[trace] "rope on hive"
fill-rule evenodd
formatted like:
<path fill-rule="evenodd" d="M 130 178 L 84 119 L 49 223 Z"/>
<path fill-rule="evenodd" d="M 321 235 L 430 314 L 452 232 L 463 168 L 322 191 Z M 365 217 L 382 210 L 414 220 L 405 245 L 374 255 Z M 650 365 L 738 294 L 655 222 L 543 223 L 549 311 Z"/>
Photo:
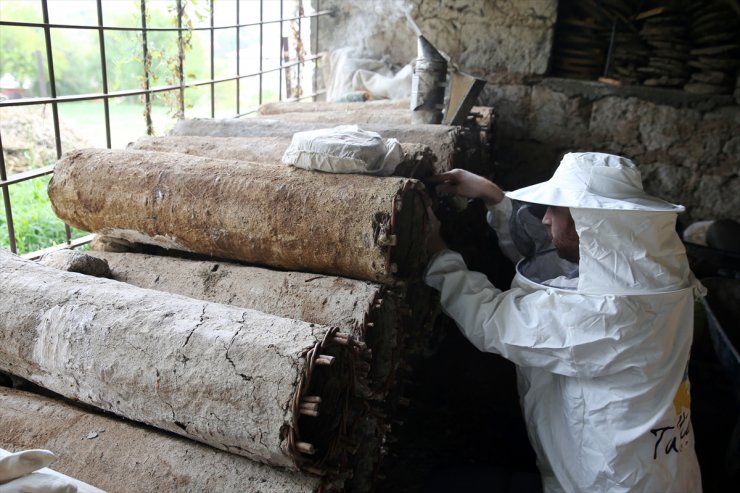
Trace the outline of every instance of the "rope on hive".
<path fill-rule="evenodd" d="M 292 425 L 287 436 L 288 449 L 296 464 L 304 471 L 321 476 L 334 475 L 340 475 L 340 470 L 336 465 L 327 463 L 328 459 L 335 457 L 340 447 L 340 443 L 346 434 L 347 427 L 346 420 L 349 410 L 349 395 L 356 382 L 356 375 L 354 364 L 357 355 L 362 348 L 362 344 L 350 339 L 349 335 L 339 333 L 339 327 L 331 327 L 320 341 L 305 353 L 306 364 L 298 382 L 297 389 L 290 404 L 290 408 L 292 415 Z M 338 374 L 348 376 L 347 381 L 353 384 L 343 386 L 343 404 L 339 417 L 339 430 L 336 438 L 332 438 L 329 442 L 327 450 L 323 452 L 319 458 L 312 458 L 313 447 L 301 440 L 301 431 L 299 425 L 301 403 L 310 397 L 306 395 L 312 382 L 314 368 L 324 348 L 336 344 L 348 347 L 348 361 L 341 360 L 346 366 L 346 373 L 343 367 Z"/>

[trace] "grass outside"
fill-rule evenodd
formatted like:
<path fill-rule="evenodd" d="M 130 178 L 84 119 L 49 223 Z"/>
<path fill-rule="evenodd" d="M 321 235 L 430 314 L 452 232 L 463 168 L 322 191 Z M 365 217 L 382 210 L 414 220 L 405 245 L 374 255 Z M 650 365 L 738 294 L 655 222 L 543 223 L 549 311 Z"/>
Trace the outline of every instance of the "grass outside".
<path fill-rule="evenodd" d="M 47 193 L 47 187 L 51 177 L 46 176 L 9 186 L 18 255 L 28 253 L 66 242 L 64 226 L 63 222 L 57 218 L 51 208 Z M 0 247 L 10 249 L 8 234 L 0 236 Z M 0 218 L 0 230 L 7 232 L 6 217 L 4 213 Z M 72 228 L 72 238 L 78 238 L 88 233 Z"/>

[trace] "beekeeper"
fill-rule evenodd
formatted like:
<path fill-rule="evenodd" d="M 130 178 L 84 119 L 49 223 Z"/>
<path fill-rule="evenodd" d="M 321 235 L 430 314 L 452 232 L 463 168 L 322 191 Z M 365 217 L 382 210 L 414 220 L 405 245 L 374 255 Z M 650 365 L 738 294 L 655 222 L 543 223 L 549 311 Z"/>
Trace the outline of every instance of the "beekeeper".
<path fill-rule="evenodd" d="M 552 241 L 550 247 L 519 260 L 511 289 L 505 291 L 493 286 L 483 274 L 469 271 L 459 253 L 448 250 L 439 234 L 439 225 L 432 213 L 428 246 L 434 255 L 425 274 L 425 282 L 440 292 L 443 311 L 453 318 L 463 333 L 479 350 L 498 354 L 516 363 L 520 398 L 531 443 L 536 453 L 545 492 L 701 492 L 700 473 L 694 449 L 687 370 L 693 327 L 693 299 L 704 289 L 693 278 L 682 243 L 674 230 L 677 214 L 685 209 L 645 194 L 636 164 L 626 158 L 600 153 L 566 153 L 551 180 L 506 194 L 491 181 L 459 169 L 438 176 L 439 190 L 485 200 L 489 210 L 488 221 L 498 234 L 503 251 L 514 257 L 515 235 L 511 235 L 512 200 L 548 206 L 542 221 Z"/>

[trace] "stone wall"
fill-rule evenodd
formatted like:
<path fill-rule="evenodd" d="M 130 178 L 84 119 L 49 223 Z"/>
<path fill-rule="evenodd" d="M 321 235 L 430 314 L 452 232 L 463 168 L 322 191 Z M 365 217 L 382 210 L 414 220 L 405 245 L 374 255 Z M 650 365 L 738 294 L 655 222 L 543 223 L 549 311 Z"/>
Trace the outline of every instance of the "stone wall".
<path fill-rule="evenodd" d="M 740 106 L 731 96 L 717 97 L 697 96 L 678 91 L 633 86 L 615 87 L 599 83 L 546 78 L 557 11 L 557 0 L 492 0 L 485 2 L 458 0 L 391 0 L 368 2 L 357 0 L 322 0 L 321 9 L 335 9 L 335 16 L 321 18 L 320 50 L 354 45 L 372 56 L 400 65 L 412 62 L 416 55 L 415 35 L 406 23 L 404 9 L 408 10 L 425 36 L 464 71 L 486 79 L 488 83 L 477 103 L 494 107 L 496 115 L 496 180 L 509 189 L 548 179 L 563 152 L 592 150 L 622 154 L 635 160 L 641 168 L 646 190 L 670 201 L 684 204 L 688 211 L 681 216 L 682 223 L 711 218 L 740 218 Z"/>
<path fill-rule="evenodd" d="M 634 87 L 616 88 L 595 82 L 545 78 L 525 84 L 489 84 L 481 98 L 483 103 L 494 107 L 497 114 L 497 179 L 510 190 L 548 178 L 563 153 L 571 151 L 598 151 L 624 155 L 634 160 L 641 169 L 645 188 L 650 192 L 667 200 L 685 205 L 687 210 L 680 218 L 684 224 L 700 219 L 721 218 L 740 218 L 740 107 L 729 97 L 707 98 L 677 91 Z"/>

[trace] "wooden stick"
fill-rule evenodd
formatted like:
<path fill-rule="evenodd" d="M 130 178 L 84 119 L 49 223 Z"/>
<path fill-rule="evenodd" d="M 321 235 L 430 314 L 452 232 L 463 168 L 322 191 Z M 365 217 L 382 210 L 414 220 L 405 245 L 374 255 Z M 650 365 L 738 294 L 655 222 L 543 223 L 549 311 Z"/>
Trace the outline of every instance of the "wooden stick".
<path fill-rule="evenodd" d="M 298 451 L 304 454 L 310 455 L 314 455 L 316 451 L 314 446 L 311 444 L 307 442 L 297 442 L 296 447 Z"/>
<path fill-rule="evenodd" d="M 334 362 L 335 358 L 333 356 L 325 355 L 319 355 L 315 361 L 317 365 L 327 366 L 331 366 Z"/>
<path fill-rule="evenodd" d="M 349 336 L 348 334 L 336 333 L 333 338 L 334 342 L 335 342 L 341 345 L 348 345 L 349 343 Z"/>

